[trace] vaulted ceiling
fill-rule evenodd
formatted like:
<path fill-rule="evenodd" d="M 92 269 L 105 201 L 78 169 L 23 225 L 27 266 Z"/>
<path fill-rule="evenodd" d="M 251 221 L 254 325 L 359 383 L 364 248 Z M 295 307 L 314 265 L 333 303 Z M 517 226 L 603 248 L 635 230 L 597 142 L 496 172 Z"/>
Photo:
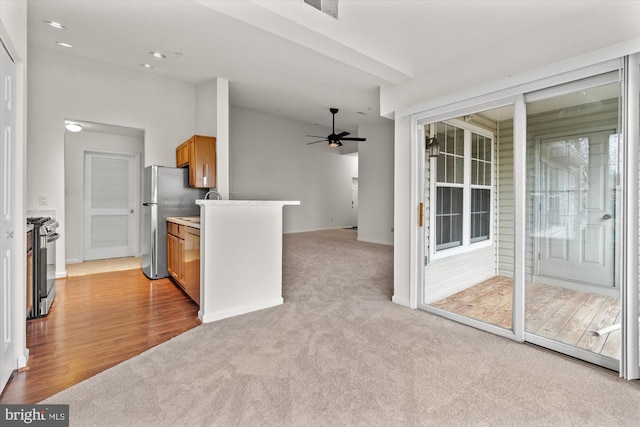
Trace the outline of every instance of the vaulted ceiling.
<path fill-rule="evenodd" d="M 307 122 L 328 125 L 330 121 L 329 107 L 341 108 L 335 126 L 352 131 L 360 124 L 375 124 L 389 121 L 380 117 L 379 93 L 408 83 L 417 78 L 448 90 L 448 78 L 480 73 L 498 78 L 639 36 L 640 1 L 468 1 L 339 0 L 337 20 L 298 0 L 270 1 L 229 1 L 153 0 L 133 1 L 101 0 L 65 1 L 28 1 L 28 39 L 30 44 L 121 66 L 154 76 L 162 76 L 196 84 L 219 76 L 230 80 L 230 103 L 235 106 Z M 57 21 L 68 29 L 54 29 L 43 21 Z M 148 53 L 161 51 L 167 58 L 157 60 Z M 60 47 L 55 41 L 71 43 L 73 48 Z M 145 63 L 154 66 L 148 70 L 142 67 Z"/>

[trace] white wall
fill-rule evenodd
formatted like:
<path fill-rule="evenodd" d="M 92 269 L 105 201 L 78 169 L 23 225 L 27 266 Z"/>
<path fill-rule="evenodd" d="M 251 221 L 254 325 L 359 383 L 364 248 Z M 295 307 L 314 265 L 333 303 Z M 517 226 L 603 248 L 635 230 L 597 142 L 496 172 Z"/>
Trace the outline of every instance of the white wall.
<path fill-rule="evenodd" d="M 65 270 L 65 237 L 64 148 L 65 118 L 137 128 L 145 130 L 145 165 L 157 164 L 175 167 L 175 147 L 195 133 L 196 89 L 194 85 L 156 76 L 152 70 L 131 70 L 64 54 L 54 50 L 29 47 L 29 125 L 28 136 L 29 144 L 27 168 L 28 172 L 27 209 L 55 209 L 60 226 L 61 237 L 58 247 L 56 269 L 58 273 Z M 49 206 L 38 206 L 38 194 L 48 194 Z"/>
<path fill-rule="evenodd" d="M 363 125 L 358 127 L 358 136 L 367 138 L 366 142 L 358 143 L 359 168 L 358 173 L 359 179 L 358 200 L 359 204 L 358 215 L 358 240 L 389 245 L 393 245 L 393 203 L 394 181 L 393 170 L 394 146 L 393 142 L 394 134 L 393 122 L 386 126 L 379 126 Z"/>
<path fill-rule="evenodd" d="M 339 151 L 324 144 L 305 145 L 309 141 L 305 134 L 318 134 L 318 127 L 313 125 L 233 107 L 230 114 L 230 190 L 232 199 L 289 200 L 301 200 L 301 206 L 284 207 L 284 233 L 341 227 L 351 227 L 351 179 L 358 176 L 358 158 L 353 156 L 342 156 Z M 327 135 L 331 129 L 326 129 Z"/>

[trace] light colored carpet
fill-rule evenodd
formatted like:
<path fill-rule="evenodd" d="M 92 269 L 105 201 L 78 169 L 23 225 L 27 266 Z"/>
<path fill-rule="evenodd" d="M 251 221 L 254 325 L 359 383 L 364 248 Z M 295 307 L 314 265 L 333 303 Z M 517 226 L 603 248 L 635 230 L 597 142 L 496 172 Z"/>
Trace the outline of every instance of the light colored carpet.
<path fill-rule="evenodd" d="M 134 269 L 141 269 L 141 257 L 124 257 L 122 258 L 115 258 L 87 261 L 80 263 L 66 264 L 67 275 L 70 277 L 101 273 Z"/>
<path fill-rule="evenodd" d="M 44 403 L 69 403 L 71 426 L 476 426 L 551 425 L 596 426 L 637 425 L 640 415 L 640 383 L 620 380 L 618 374 L 524 344 L 520 344 L 419 311 L 406 309 L 390 302 L 392 294 L 392 247 L 356 242 L 354 230 L 335 230 L 284 235 L 284 305 L 198 327 L 50 398 Z"/>

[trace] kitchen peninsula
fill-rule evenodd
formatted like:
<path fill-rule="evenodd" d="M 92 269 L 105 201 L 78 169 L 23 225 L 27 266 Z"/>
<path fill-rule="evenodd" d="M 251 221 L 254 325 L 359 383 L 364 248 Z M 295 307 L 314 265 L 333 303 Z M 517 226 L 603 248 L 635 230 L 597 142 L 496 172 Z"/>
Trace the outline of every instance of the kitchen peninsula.
<path fill-rule="evenodd" d="M 287 205 L 300 205 L 299 201 L 221 200 L 196 200 L 201 209 L 200 224 L 201 247 L 200 252 L 200 308 L 198 315 L 202 322 L 206 323 L 282 304 L 282 231 L 283 207 Z"/>

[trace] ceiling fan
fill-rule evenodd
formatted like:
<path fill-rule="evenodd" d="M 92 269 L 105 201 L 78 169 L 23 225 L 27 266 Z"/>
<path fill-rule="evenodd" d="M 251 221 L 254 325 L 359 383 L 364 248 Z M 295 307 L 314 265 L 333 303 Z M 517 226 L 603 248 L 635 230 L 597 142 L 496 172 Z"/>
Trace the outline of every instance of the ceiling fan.
<path fill-rule="evenodd" d="M 308 143 L 307 145 L 313 144 L 321 142 L 328 142 L 328 145 L 332 147 L 339 147 L 343 145 L 341 141 L 366 141 L 366 138 L 354 137 L 346 137 L 351 134 L 345 131 L 338 134 L 335 133 L 335 115 L 339 110 L 336 108 L 330 108 L 330 112 L 332 113 L 333 117 L 332 133 L 326 137 L 320 136 L 311 135 L 307 135 L 308 137 L 325 138 L 320 140 Z"/>

